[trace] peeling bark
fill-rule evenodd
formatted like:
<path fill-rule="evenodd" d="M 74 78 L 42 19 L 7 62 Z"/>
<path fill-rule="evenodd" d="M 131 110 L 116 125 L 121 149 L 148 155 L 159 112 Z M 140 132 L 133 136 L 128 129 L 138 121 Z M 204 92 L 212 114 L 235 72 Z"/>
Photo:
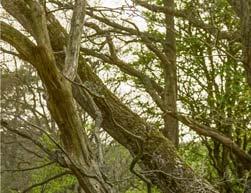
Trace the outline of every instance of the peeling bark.
<path fill-rule="evenodd" d="M 76 107 L 72 93 L 72 88 L 71 84 L 63 75 L 57 67 L 47 27 L 47 20 L 42 6 L 38 3 L 34 1 L 27 1 L 28 7 L 30 14 L 30 26 L 37 44 L 37 47 L 33 43 L 28 44 L 29 40 L 24 38 L 22 34 L 15 31 L 15 29 L 5 25 L 5 29 L 9 29 L 10 34 L 3 33 L 3 39 L 6 37 L 11 37 L 12 34 L 18 35 L 33 49 L 29 50 L 31 54 L 25 53 L 21 54 L 26 56 L 28 61 L 30 60 L 36 69 L 43 83 L 46 87 L 49 99 L 47 101 L 48 107 L 59 128 L 61 135 L 61 137 L 66 154 L 66 163 L 68 167 L 78 179 L 79 183 L 86 193 L 103 193 L 112 192 L 111 188 L 104 180 L 99 167 L 91 151 L 87 137 L 83 130 L 81 122 L 78 116 Z M 11 2 L 3 1 L 3 5 L 7 11 L 10 5 L 16 2 Z M 24 50 L 19 42 L 11 41 L 16 42 L 11 45 L 19 45 L 21 46 L 16 47 L 19 52 Z M 13 14 L 21 20 L 22 20 L 21 16 Z M 10 38 L 5 40 L 10 42 Z M 30 54 L 33 57 L 29 59 Z M 77 58 L 72 59 L 76 60 Z"/>

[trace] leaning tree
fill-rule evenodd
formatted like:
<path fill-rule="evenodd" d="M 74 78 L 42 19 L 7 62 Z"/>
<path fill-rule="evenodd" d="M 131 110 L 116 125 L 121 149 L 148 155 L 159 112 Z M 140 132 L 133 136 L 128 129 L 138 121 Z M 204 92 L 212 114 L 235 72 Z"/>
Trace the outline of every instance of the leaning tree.
<path fill-rule="evenodd" d="M 175 192 L 179 193 L 218 192 L 215 188 L 191 169 L 178 154 L 179 139 L 178 122 L 192 129 L 203 138 L 208 150 L 212 148 L 206 139 L 210 138 L 215 144 L 215 150 L 219 143 L 233 158 L 243 170 L 250 171 L 251 167 L 251 157 L 228 132 L 229 127 L 218 121 L 217 117 L 213 117 L 212 121 L 207 121 L 220 106 L 213 101 L 214 97 L 219 101 L 220 92 L 210 95 L 218 87 L 216 82 L 212 81 L 215 77 L 212 60 L 197 60 L 199 68 L 207 78 L 206 82 L 196 75 L 196 65 L 185 64 L 192 61 L 193 57 L 186 61 L 195 52 L 203 59 L 206 51 L 210 56 L 216 53 L 225 54 L 223 64 L 232 62 L 246 72 L 247 82 L 250 87 L 251 61 L 250 37 L 251 23 L 251 1 L 229 1 L 229 7 L 236 13 L 231 16 L 238 20 L 237 29 L 221 30 L 227 25 L 204 21 L 218 17 L 198 14 L 191 4 L 170 0 L 157 1 L 153 4 L 143 1 L 136 0 L 128 3 L 126 7 L 116 9 L 93 6 L 84 0 L 77 0 L 73 3 L 69 1 L 2 0 L 2 5 L 5 11 L 15 19 L 14 25 L 7 21 L 1 21 L 1 31 L 2 39 L 16 50 L 15 52 L 3 49 L 3 51 L 27 62 L 34 67 L 45 89 L 43 97 L 47 104 L 48 109 L 60 132 L 60 138 L 62 145 L 57 143 L 57 150 L 49 149 L 29 135 L 21 130 L 13 129 L 12 120 L 6 119 L 1 119 L 1 126 L 33 142 L 47 154 L 49 159 L 56 162 L 70 173 L 75 176 L 85 193 L 102 193 L 115 191 L 102 170 L 91 146 L 91 142 L 83 126 L 78 111 L 78 106 L 94 119 L 96 129 L 102 128 L 115 140 L 129 150 L 133 158 L 130 167 L 130 171 L 146 184 L 149 193 L 154 185 L 164 193 Z M 124 81 L 130 80 L 141 92 L 145 93 L 151 103 L 154 117 L 159 117 L 158 124 L 153 123 L 154 118 L 148 121 L 136 113 L 108 88 L 103 76 L 94 71 L 97 65 L 109 66 L 122 74 Z M 186 81 L 185 77 L 190 77 L 196 80 L 199 87 L 208 86 L 206 90 L 207 102 L 211 108 L 209 113 L 197 114 L 196 107 L 189 112 L 190 116 L 180 113 L 177 109 L 178 104 L 188 102 L 186 107 L 193 107 L 193 93 L 188 92 L 188 99 L 183 95 L 178 95 L 177 90 L 187 92 L 178 83 Z M 128 14 L 133 14 L 147 23 L 147 30 L 142 29 L 128 17 L 123 17 Z M 61 23 L 68 21 L 59 19 L 61 10 L 66 10 L 65 18 L 71 15 L 70 29 L 65 29 Z M 229 51 L 222 47 L 227 41 L 232 46 L 242 46 L 236 50 Z M 186 43 L 187 37 L 193 38 L 194 34 L 203 44 L 193 41 Z M 227 84 L 225 88 L 229 89 L 233 81 L 226 79 Z M 186 49 L 186 45 L 195 44 L 192 49 Z M 135 168 L 136 163 L 142 170 L 138 173 Z M 216 160 L 216 169 L 221 162 Z M 175 3 L 180 6 L 179 10 L 175 8 Z M 201 91 L 194 85 L 195 92 Z M 240 61 L 235 55 L 241 55 Z M 176 29 L 175 18 L 178 24 Z M 204 48 L 195 50 L 200 46 Z M 212 49 L 212 38 L 214 45 Z"/>

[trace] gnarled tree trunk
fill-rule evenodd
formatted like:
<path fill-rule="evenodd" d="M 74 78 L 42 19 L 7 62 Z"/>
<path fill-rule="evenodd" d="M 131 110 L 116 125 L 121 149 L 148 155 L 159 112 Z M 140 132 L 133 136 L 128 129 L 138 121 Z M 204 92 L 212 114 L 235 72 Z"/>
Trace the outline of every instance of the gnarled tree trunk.
<path fill-rule="evenodd" d="M 40 43 L 37 47 L 22 34 L 16 31 L 14 28 L 7 25 L 3 25 L 2 32 L 2 39 L 15 47 L 20 54 L 21 58 L 28 61 L 34 65 L 47 88 L 49 97 L 48 103 L 50 111 L 57 123 L 60 129 L 64 145 L 70 158 L 67 161 L 69 167 L 76 176 L 86 193 L 100 193 L 112 191 L 104 181 L 95 161 L 91 153 L 86 135 L 82 133 L 82 128 L 78 116 L 77 116 L 73 98 L 95 119 L 98 113 L 89 105 L 85 89 L 75 84 L 71 85 L 59 71 L 63 69 L 65 54 L 54 55 L 53 52 L 62 51 L 65 45 L 66 39 L 68 35 L 51 13 L 48 13 L 42 26 L 48 33 L 49 37 L 42 37 L 46 39 L 39 39 Z M 102 126 L 113 138 L 128 149 L 133 156 L 140 158 L 139 164 L 143 171 L 142 173 L 151 180 L 152 184 L 157 185 L 160 190 L 164 193 L 216 193 L 217 191 L 205 180 L 197 176 L 192 170 L 178 155 L 174 146 L 158 129 L 147 123 L 123 104 L 115 95 L 108 90 L 102 82 L 81 56 L 79 60 L 78 76 L 75 81 L 89 82 L 99 88 L 97 94 L 92 94 L 93 100 L 102 114 L 103 121 Z M 19 0 L 2 0 L 3 7 L 23 25 L 26 30 L 32 34 L 35 39 L 37 39 L 37 34 L 32 27 L 36 19 L 31 20 L 31 14 L 32 10 L 26 5 L 25 1 Z M 73 96 L 71 90 L 73 88 Z"/>

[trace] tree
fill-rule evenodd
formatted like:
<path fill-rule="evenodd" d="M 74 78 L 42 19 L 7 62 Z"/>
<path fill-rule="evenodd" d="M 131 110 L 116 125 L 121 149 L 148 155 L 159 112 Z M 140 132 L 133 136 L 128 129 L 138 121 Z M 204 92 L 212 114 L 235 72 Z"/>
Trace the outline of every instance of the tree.
<path fill-rule="evenodd" d="M 156 2 L 156 5 L 141 1 L 134 2 L 148 10 L 140 12 L 146 15 L 150 26 L 148 31 L 142 31 L 129 19 L 123 21 L 124 25 L 110 18 L 117 12 L 108 8 L 109 14 L 104 14 L 105 10 L 85 5 L 85 1 L 75 1 L 74 5 L 67 2 L 49 1 L 48 5 L 32 1 L 15 0 L 11 1 L 3 0 L 2 3 L 5 10 L 16 19 L 35 41 L 33 41 L 26 35 L 7 23 L 1 22 L 3 40 L 15 48 L 18 53 L 11 53 L 33 65 L 46 88 L 46 96 L 48 108 L 60 131 L 63 148 L 59 148 L 63 161 L 54 152 L 44 149 L 48 155 L 62 166 L 68 168 L 77 178 L 81 186 L 86 193 L 105 192 L 113 192 L 112 187 L 108 184 L 90 147 L 90 142 L 81 124 L 81 120 L 77 113 L 75 101 L 95 120 L 96 127 L 101 127 L 117 141 L 129 150 L 133 157 L 131 168 L 132 172 L 148 185 L 148 192 L 151 192 L 151 184 L 155 185 L 163 192 L 217 192 L 208 182 L 197 176 L 187 164 L 180 158 L 174 145 L 178 145 L 178 134 L 177 121 L 181 122 L 203 136 L 210 137 L 216 142 L 222 144 L 233 153 L 244 169 L 250 170 L 251 155 L 247 153 L 233 140 L 228 136 L 212 128 L 212 124 L 203 121 L 199 122 L 195 116 L 189 117 L 177 112 L 176 48 L 174 28 L 174 17 L 181 18 L 185 21 L 189 21 L 193 26 L 202 30 L 217 40 L 227 41 L 239 33 L 225 32 L 213 27 L 187 12 L 192 10 L 175 10 L 173 1 Z M 164 127 L 163 132 L 154 125 L 147 122 L 129 108 L 107 88 L 91 67 L 98 61 L 115 66 L 126 75 L 134 78 L 134 82 L 139 84 L 154 101 L 156 110 L 161 112 L 163 116 Z M 139 45 L 148 54 L 139 56 L 139 60 L 132 63 L 127 63 L 121 59 L 124 45 L 120 47 L 116 41 L 127 44 L 131 43 L 134 50 Z M 49 5 L 55 5 L 60 9 L 73 9 L 70 34 L 68 34 L 54 15 Z M 91 29 L 85 34 L 87 38 L 81 38 L 84 42 L 80 45 L 84 13 L 90 18 L 92 22 L 86 21 L 84 25 Z M 248 27 L 243 24 L 244 40 L 242 41 L 244 53 L 248 53 Z M 150 67 L 150 71 L 157 69 L 157 73 L 148 74 L 136 69 L 141 67 L 148 68 L 152 59 L 155 61 L 154 66 Z M 164 24 L 165 31 L 164 35 L 156 30 L 156 23 L 164 19 Z M 250 58 L 248 54 L 244 54 L 244 64 L 247 73 Z M 1 124 L 8 129 L 14 131 L 6 120 L 2 120 Z M 135 172 L 134 167 L 138 162 L 142 170 L 141 173 Z M 147 56 L 151 58 L 148 64 L 143 64 Z M 154 81 L 154 75 L 161 77 Z M 245 16 L 243 20 L 247 21 L 249 17 Z M 95 19 L 100 25 L 94 24 Z M 96 37 L 97 43 L 91 38 Z M 30 138 L 27 134 L 22 137 Z M 21 131 L 14 130 L 21 135 Z M 36 144 L 42 148 L 42 144 Z"/>

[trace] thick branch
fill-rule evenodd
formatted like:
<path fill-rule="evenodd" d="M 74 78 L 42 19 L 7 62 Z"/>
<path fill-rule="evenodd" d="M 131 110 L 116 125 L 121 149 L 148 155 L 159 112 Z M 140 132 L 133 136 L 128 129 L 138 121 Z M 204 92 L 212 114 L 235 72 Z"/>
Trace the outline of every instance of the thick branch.
<path fill-rule="evenodd" d="M 235 154 L 238 159 L 246 169 L 250 170 L 251 168 L 251 164 L 250 166 L 251 160 L 251 155 L 250 155 L 243 150 L 232 140 L 228 137 L 218 131 L 207 126 L 203 125 L 192 119 L 184 115 L 172 112 L 168 112 L 167 113 L 176 118 L 184 124 L 191 128 L 193 130 L 200 135 L 207 136 L 205 137 L 210 137 L 218 141 L 222 144 L 227 147 Z"/>
<path fill-rule="evenodd" d="M 54 18 L 47 20 L 44 9 L 37 1 L 27 0 L 27 4 L 25 8 L 17 6 L 17 9 L 21 9 L 23 13 L 24 11 L 31 12 L 32 29 L 37 44 L 31 52 L 34 56 L 35 67 L 43 83 L 46 87 L 49 96 L 47 101 L 48 107 L 60 130 L 62 142 L 67 153 L 73 161 L 66 165 L 72 170 L 72 171 L 78 179 L 81 186 L 85 191 L 87 193 L 104 193 L 108 191 L 112 191 L 111 187 L 106 184 L 96 162 L 93 158 L 88 139 L 86 135 L 83 131 L 81 120 L 77 114 L 77 110 L 73 100 L 71 84 L 61 73 L 58 67 L 51 45 L 51 41 L 49 37 L 48 29 L 50 26 L 49 24 L 47 29 L 47 23 L 53 22 Z M 99 180 L 94 180 L 85 175 L 82 170 L 87 170 L 93 172 L 92 176 L 94 176 Z M 9 6 L 3 7 L 8 11 L 11 4 L 4 4 Z M 10 1 L 15 5 L 19 1 L 17 0 Z M 64 64 L 61 59 L 59 62 L 62 68 Z M 13 12 L 10 13 L 18 17 L 20 17 Z M 63 46 L 61 46 L 61 50 L 63 50 Z M 22 21 L 22 18 L 18 19 Z"/>
<path fill-rule="evenodd" d="M 63 72 L 66 77 L 72 80 L 74 80 L 75 76 L 76 76 L 78 64 L 79 53 L 81 41 L 81 37 L 83 28 L 85 12 L 86 2 L 85 0 L 75 0 L 75 3 L 73 11 L 73 15 L 71 21 L 71 27 L 69 35 L 68 43 L 67 44 L 65 62 L 65 67 Z"/>
<path fill-rule="evenodd" d="M 246 73 L 247 78 L 247 82 L 250 87 L 251 87 L 251 0 L 228 0 L 229 3 L 232 7 L 238 17 L 240 18 L 241 22 L 241 35 L 243 50 L 243 62 Z"/>
<path fill-rule="evenodd" d="M 31 50 L 33 50 L 35 46 L 36 45 L 32 43 L 32 41 L 23 34 L 11 26 L 6 23 L 2 21 L 0 22 L 1 28 L 1 37 L 4 41 L 8 43 L 12 46 L 18 51 L 19 55 L 21 58 L 22 59 L 31 63 L 31 64 L 35 64 L 35 60 L 33 55 L 32 54 Z"/>
<path fill-rule="evenodd" d="M 132 138 L 128 133 L 138 136 L 145 139 L 144 150 L 143 155 L 141 159 L 142 163 L 141 167 L 146 171 L 161 170 L 169 175 L 164 176 L 160 173 L 152 173 L 149 177 L 153 183 L 157 185 L 164 193 L 174 192 L 181 193 L 200 193 L 204 192 L 211 193 L 217 193 L 209 183 L 204 180 L 197 177 L 189 167 L 181 159 L 177 154 L 175 149 L 170 141 L 165 138 L 157 129 L 147 123 L 128 108 L 104 86 L 102 82 L 86 63 L 83 58 L 80 58 L 79 63 L 79 75 L 83 83 L 85 81 L 91 82 L 101 89 L 101 93 L 104 98 L 93 96 L 93 98 L 103 115 L 103 121 L 102 126 L 110 135 L 127 148 L 132 154 L 136 155 L 138 151 L 136 138 Z M 54 105 L 59 105 L 61 111 L 53 106 L 57 113 L 65 113 L 63 114 L 57 114 L 60 121 L 68 120 L 70 114 L 74 116 L 75 112 L 70 108 L 72 103 L 68 100 L 61 101 L 65 87 L 61 83 L 60 86 L 63 90 L 55 89 L 52 101 Z M 50 22 L 48 26 L 52 47 L 63 50 L 65 39 L 58 35 L 59 33 L 55 34 L 54 32 L 62 29 L 50 13 L 47 17 Z M 90 111 L 83 95 L 81 95 L 81 90 L 74 90 L 74 96 L 82 107 L 87 110 L 90 115 L 95 116 L 95 112 Z M 73 135 L 76 128 L 74 124 L 66 124 L 66 127 L 72 131 L 67 135 Z M 57 64 L 62 65 L 61 61 L 65 61 L 63 55 L 57 57 Z M 43 56 L 41 64 L 47 61 Z M 55 84 L 58 77 L 52 82 Z M 79 175 L 81 175 L 74 170 L 79 178 Z M 63 95 L 66 96 L 70 98 L 70 95 Z M 60 33 L 65 34 L 62 30 Z M 47 73 L 51 74 L 47 69 Z M 59 127 L 64 126 L 60 124 Z M 71 149 L 71 144 L 69 144 Z"/>

